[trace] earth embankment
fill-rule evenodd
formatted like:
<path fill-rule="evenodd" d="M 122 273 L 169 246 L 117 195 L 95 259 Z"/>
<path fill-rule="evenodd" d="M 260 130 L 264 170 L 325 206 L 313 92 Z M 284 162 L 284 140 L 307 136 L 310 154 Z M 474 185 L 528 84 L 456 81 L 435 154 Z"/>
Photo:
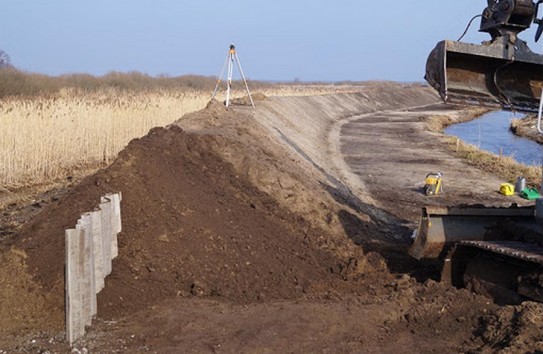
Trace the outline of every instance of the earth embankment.
<path fill-rule="evenodd" d="M 528 306 L 518 310 L 524 322 L 514 322 L 515 309 L 501 310 L 486 299 L 462 290 L 450 289 L 429 279 L 431 271 L 406 256 L 408 226 L 418 206 L 416 182 L 430 167 L 440 166 L 446 155 L 439 155 L 422 167 L 406 158 L 431 147 L 442 154 L 437 136 L 424 131 L 425 118 L 437 114 L 462 114 L 462 110 L 435 108 L 438 98 L 429 88 L 411 85 L 385 84 L 362 88 L 358 93 L 306 97 L 270 98 L 257 102 L 257 110 L 246 107 L 227 108 L 213 101 L 204 110 L 185 116 L 169 127 L 153 129 L 146 137 L 132 141 L 111 166 L 90 176 L 60 199 L 48 201 L 39 215 L 29 220 L 19 233 L 2 240 L 2 253 L 6 266 L 0 274 L 7 290 L 0 290 L 2 316 L 0 349 L 70 351 L 58 338 L 62 338 L 63 288 L 63 230 L 73 226 L 81 213 L 92 209 L 104 193 L 122 191 L 123 232 L 119 235 L 119 257 L 114 261 L 112 273 L 99 297 L 98 318 L 78 348 L 99 352 L 130 351 L 183 352 L 293 351 L 390 352 L 453 352 L 499 348 L 538 348 L 535 334 L 542 323 L 530 321 L 534 308 Z M 451 158 L 446 176 L 457 173 L 459 186 L 465 171 L 476 174 L 476 170 Z M 373 176 L 385 176 L 402 165 L 399 175 L 406 179 L 382 178 L 377 184 Z M 456 188 L 435 203 L 453 200 Z M 482 188 L 481 196 L 492 185 L 492 181 Z M 414 170 L 405 170 L 409 164 L 417 165 Z M 23 276 L 13 279 L 14 269 Z"/>
<path fill-rule="evenodd" d="M 516 135 L 530 139 L 539 143 L 539 144 L 543 144 L 543 134 L 539 133 L 537 128 L 538 124 L 537 119 L 537 115 L 530 114 L 526 116 L 522 119 L 517 119 L 513 120 L 511 124 L 510 129 Z"/>

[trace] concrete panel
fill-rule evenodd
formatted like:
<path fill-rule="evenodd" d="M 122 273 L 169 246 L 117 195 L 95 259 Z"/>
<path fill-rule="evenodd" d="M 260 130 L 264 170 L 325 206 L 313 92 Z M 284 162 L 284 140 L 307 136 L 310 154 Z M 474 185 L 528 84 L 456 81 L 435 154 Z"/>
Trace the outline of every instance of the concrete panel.
<path fill-rule="evenodd" d="M 120 192 L 116 194 L 109 194 L 101 198 L 101 202 L 104 203 L 111 202 L 111 227 L 112 231 L 111 242 L 111 252 L 112 260 L 118 256 L 118 239 L 117 235 L 121 230 L 121 216 L 120 203 L 121 197 Z"/>
<path fill-rule="evenodd" d="M 112 256 L 111 252 L 112 248 L 111 246 L 112 240 L 111 212 L 111 202 L 100 203 L 101 216 L 102 236 L 103 263 L 104 273 L 106 276 L 110 274 L 112 270 Z"/>
<path fill-rule="evenodd" d="M 84 234 L 83 266 L 84 275 L 83 273 L 83 314 L 85 322 L 85 325 L 91 325 L 92 321 L 92 317 L 96 314 L 96 296 L 95 273 L 93 242 L 92 218 L 91 213 L 84 213 L 78 221 L 76 228 L 83 230 Z"/>
<path fill-rule="evenodd" d="M 76 229 L 65 230 L 66 263 L 65 276 L 66 302 L 65 300 L 66 312 L 66 335 L 67 341 L 71 344 L 84 335 L 84 324 L 82 316 L 82 295 L 80 283 L 82 268 L 80 261 L 81 249 L 81 241 L 83 238 L 83 231 Z"/>
<path fill-rule="evenodd" d="M 104 267 L 103 256 L 102 232 L 101 215 L 101 211 L 96 211 L 91 213 L 92 232 L 93 238 L 94 263 L 95 279 L 95 290 L 98 294 L 104 287 L 105 283 L 104 279 L 105 279 Z"/>
<path fill-rule="evenodd" d="M 113 211 L 112 216 L 113 220 L 112 222 L 114 226 L 113 231 L 114 233 L 112 243 L 112 254 L 113 258 L 118 257 L 118 233 L 120 233 L 122 229 L 121 213 L 121 209 L 120 204 L 122 198 L 120 192 L 111 196 Z"/>

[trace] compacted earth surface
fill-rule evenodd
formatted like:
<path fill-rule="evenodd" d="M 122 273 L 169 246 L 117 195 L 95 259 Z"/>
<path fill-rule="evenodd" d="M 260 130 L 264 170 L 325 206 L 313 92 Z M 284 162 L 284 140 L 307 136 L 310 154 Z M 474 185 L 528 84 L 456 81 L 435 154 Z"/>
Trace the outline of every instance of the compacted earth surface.
<path fill-rule="evenodd" d="M 254 352 L 399 352 L 539 352 L 543 350 L 543 306 L 535 303 L 500 307 L 485 297 L 438 283 L 439 264 L 412 260 L 406 253 L 422 206 L 466 204 L 508 205 L 522 200 L 497 194 L 501 180 L 448 155 L 442 136 L 426 129 L 429 118 L 459 119 L 473 113 L 465 108 L 441 105 L 437 96 L 425 86 L 384 83 L 361 88 L 359 92 L 307 97 L 258 97 L 256 110 L 241 104 L 229 108 L 212 101 L 205 110 L 184 116 L 167 128 L 155 128 L 142 138 L 133 140 L 110 166 L 71 185 L 36 196 L 32 202 L 7 204 L 2 208 L 0 235 L 0 353 L 93 352 L 209 353 Z M 81 213 L 95 209 L 102 194 L 121 191 L 123 231 L 119 235 L 119 255 L 113 262 L 113 270 L 98 298 L 98 314 L 82 340 L 69 347 L 64 340 L 64 230 L 74 226 Z M 445 175 L 445 194 L 431 199 L 420 192 L 426 173 L 439 171 Z"/>

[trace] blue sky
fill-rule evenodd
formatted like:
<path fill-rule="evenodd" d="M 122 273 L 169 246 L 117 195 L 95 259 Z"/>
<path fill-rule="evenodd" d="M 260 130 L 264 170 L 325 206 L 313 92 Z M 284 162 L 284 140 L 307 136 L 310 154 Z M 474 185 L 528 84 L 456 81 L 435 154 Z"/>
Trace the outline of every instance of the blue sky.
<path fill-rule="evenodd" d="M 440 39 L 458 39 L 471 17 L 480 13 L 486 5 L 485 0 L 460 0 L 450 1 L 428 0 L 407 1 L 319 0 L 264 1 L 236 0 L 225 1 L 213 0 L 186 1 L 162 0 L 0 0 L 0 48 L 9 54 L 14 65 L 23 70 L 54 75 L 66 73 L 86 73 L 101 75 L 111 71 L 140 71 L 151 75 L 166 74 L 173 76 L 188 74 L 217 75 L 221 69 L 230 43 L 235 43 L 246 76 L 252 79 L 271 80 L 290 80 L 297 78 L 306 81 L 373 80 L 422 81 L 426 57 Z M 480 42 L 489 36 L 477 32 L 479 23 L 475 21 L 465 41 Z M 534 27 L 521 36 L 539 53 L 541 44 L 533 45 Z"/>

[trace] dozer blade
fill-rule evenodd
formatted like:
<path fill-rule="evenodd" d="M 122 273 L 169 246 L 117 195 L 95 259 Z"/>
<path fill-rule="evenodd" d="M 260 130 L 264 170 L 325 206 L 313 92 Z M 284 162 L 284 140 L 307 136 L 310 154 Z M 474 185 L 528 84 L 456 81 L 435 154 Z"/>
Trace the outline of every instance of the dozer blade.
<path fill-rule="evenodd" d="M 417 259 L 436 259 L 443 258 L 450 245 L 462 241 L 484 241 L 500 239 L 499 231 L 505 223 L 512 223 L 517 227 L 525 230 L 537 228 L 535 220 L 533 207 L 488 208 L 478 207 L 424 207 L 422 213 L 415 240 L 409 251 L 410 255 Z"/>
<path fill-rule="evenodd" d="M 428 57 L 425 78 L 431 86 L 435 88 L 445 102 L 494 107 L 500 107 L 504 109 L 529 112 L 538 110 L 539 102 L 543 85 L 543 56 L 533 52 L 527 47 L 526 43 L 520 40 L 514 45 L 508 43 L 506 38 L 502 37 L 489 44 L 478 45 L 453 41 L 440 41 Z"/>

